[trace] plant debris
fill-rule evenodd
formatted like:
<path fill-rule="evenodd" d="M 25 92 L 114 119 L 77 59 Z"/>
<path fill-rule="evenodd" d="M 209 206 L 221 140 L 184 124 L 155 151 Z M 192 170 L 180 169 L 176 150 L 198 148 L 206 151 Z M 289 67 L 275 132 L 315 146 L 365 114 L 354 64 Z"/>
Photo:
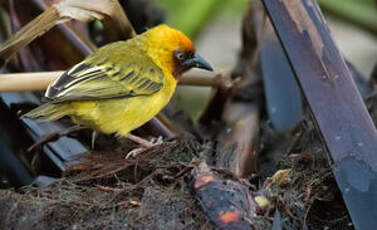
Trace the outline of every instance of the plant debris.
<path fill-rule="evenodd" d="M 213 158 L 214 151 L 212 142 L 199 143 L 191 137 L 184 137 L 153 148 L 131 159 L 125 159 L 128 143 L 120 143 L 114 151 L 94 152 L 85 156 L 89 161 L 73 166 L 64 178 L 48 186 L 38 188 L 31 186 L 23 188 L 19 191 L 1 190 L 0 208 L 0 228 L 5 229 L 43 229 L 50 229 L 50 225 L 59 228 L 94 229 L 117 229 L 126 227 L 130 229 L 213 229 L 212 224 L 203 211 L 200 204 L 193 191 L 194 182 L 193 169 L 198 169 L 199 162 Z M 329 167 L 326 151 L 312 122 L 307 117 L 291 135 L 296 138 L 290 138 L 287 144 L 272 141 L 277 138 L 266 125 L 262 125 L 262 137 L 264 143 L 261 149 L 261 158 L 258 163 L 259 169 L 270 168 L 272 170 L 259 170 L 260 177 L 251 176 L 244 179 L 235 179 L 229 171 L 210 163 L 209 168 L 220 178 L 230 181 L 240 181 L 247 184 L 251 196 L 263 198 L 265 205 L 253 214 L 252 223 L 255 229 L 267 229 L 272 226 L 275 210 L 279 209 L 283 229 L 302 229 L 303 225 L 310 229 L 336 228 L 353 229 L 352 223 L 349 217 L 339 190 Z M 375 121 L 377 120 L 377 96 L 366 101 Z M 278 181 L 283 178 L 284 184 L 272 183 L 269 177 L 282 168 Z M 260 181 L 260 186 L 253 185 L 255 181 Z M 276 162 L 268 158 L 275 157 Z"/>

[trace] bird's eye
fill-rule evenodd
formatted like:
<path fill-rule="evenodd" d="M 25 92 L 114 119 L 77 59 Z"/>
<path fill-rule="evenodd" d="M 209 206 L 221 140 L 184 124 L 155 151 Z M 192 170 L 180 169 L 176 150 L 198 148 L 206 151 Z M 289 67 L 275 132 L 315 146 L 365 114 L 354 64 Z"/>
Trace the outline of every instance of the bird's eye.
<path fill-rule="evenodd" d="M 182 52 L 177 52 L 176 55 L 177 59 L 181 61 L 185 59 L 185 54 Z"/>

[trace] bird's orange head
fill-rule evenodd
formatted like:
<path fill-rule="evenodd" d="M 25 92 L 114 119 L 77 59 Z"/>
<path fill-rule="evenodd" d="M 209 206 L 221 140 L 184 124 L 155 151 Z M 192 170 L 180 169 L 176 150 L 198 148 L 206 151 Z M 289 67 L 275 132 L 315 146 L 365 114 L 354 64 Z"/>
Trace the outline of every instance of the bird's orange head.
<path fill-rule="evenodd" d="M 186 71 L 192 68 L 200 68 L 212 71 L 212 68 L 202 57 L 195 53 L 195 48 L 193 44 L 190 39 L 181 32 L 175 29 L 171 28 L 166 25 L 160 25 L 149 30 L 142 35 L 146 38 L 145 41 L 145 45 L 147 53 L 156 63 L 161 68 L 171 73 L 177 79 Z"/>

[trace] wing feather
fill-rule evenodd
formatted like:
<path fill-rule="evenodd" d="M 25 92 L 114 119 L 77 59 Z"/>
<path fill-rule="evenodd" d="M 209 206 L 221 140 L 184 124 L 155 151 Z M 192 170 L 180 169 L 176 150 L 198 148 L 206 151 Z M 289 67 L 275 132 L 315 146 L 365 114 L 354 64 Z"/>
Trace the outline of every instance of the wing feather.
<path fill-rule="evenodd" d="M 53 102 L 88 100 L 94 100 L 116 98 L 122 98 L 151 95 L 159 91 L 163 85 L 163 71 L 149 58 L 144 56 L 139 52 L 132 52 L 132 48 L 128 55 L 123 53 L 123 59 L 107 60 L 105 61 L 99 57 L 105 55 L 103 47 L 97 51 L 95 55 L 80 63 L 65 72 L 49 86 L 44 96 Z M 114 55 L 122 55 L 118 52 L 126 52 L 121 47 L 128 46 L 123 43 L 117 46 L 113 44 L 105 48 L 112 49 Z M 105 52 L 112 52 L 110 50 Z"/>

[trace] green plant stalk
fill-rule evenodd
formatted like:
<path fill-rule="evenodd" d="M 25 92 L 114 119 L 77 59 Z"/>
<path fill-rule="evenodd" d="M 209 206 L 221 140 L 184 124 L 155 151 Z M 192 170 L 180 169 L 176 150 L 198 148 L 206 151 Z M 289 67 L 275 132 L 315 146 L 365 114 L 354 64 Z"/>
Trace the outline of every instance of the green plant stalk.
<path fill-rule="evenodd" d="M 182 31 L 193 40 L 197 37 L 200 31 L 215 14 L 227 0 L 204 0 L 206 1 L 198 0 L 193 0 L 188 2 L 183 2 L 180 8 L 175 12 L 172 18 L 172 22 L 173 26 Z"/>
<path fill-rule="evenodd" d="M 377 35 L 377 10 L 375 5 L 369 4 L 361 4 L 358 2 L 353 1 L 337 0 L 318 0 L 322 10 L 337 17 L 341 18 L 366 30 L 370 32 L 375 35 Z"/>

